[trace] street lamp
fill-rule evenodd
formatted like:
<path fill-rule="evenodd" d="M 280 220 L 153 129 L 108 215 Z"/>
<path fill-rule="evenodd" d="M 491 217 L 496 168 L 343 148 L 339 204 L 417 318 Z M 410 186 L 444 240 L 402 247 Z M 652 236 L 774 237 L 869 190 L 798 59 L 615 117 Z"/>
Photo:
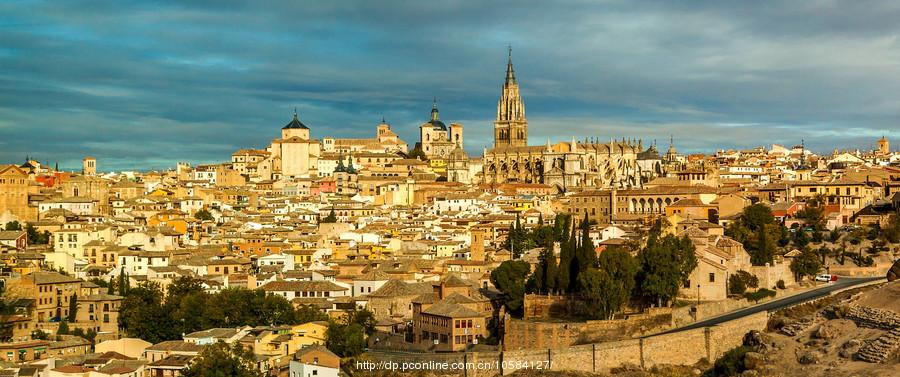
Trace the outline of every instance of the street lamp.
<path fill-rule="evenodd" d="M 698 284 L 697 287 L 698 292 L 697 297 L 697 304 L 699 310 L 700 300 L 700 284 Z"/>

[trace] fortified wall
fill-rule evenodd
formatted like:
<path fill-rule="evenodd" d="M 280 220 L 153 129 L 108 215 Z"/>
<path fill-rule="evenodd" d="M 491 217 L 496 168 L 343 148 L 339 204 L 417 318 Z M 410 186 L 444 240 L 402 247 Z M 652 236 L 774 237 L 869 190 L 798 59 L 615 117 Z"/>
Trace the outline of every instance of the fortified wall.
<path fill-rule="evenodd" d="M 744 334 L 752 330 L 764 330 L 768 319 L 766 311 L 713 326 L 667 334 L 653 335 L 635 339 L 557 348 L 517 350 L 496 352 L 439 354 L 405 354 L 369 352 L 370 358 L 398 366 L 411 365 L 420 367 L 444 362 L 457 365 L 458 369 L 452 370 L 437 368 L 431 369 L 441 373 L 470 376 L 484 376 L 505 375 L 520 369 L 540 369 L 554 371 L 570 370 L 575 371 L 609 373 L 611 369 L 628 363 L 647 368 L 662 364 L 693 364 L 703 359 L 714 360 L 727 351 L 741 344 Z"/>

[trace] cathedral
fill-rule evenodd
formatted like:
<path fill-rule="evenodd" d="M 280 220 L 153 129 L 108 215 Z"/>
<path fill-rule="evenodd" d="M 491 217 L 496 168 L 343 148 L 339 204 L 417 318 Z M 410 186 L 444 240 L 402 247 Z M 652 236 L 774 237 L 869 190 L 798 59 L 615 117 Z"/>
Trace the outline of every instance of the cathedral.
<path fill-rule="evenodd" d="M 642 186 L 642 169 L 638 162 L 638 156 L 643 150 L 643 142 L 628 140 L 601 142 L 598 137 L 578 141 L 573 138 L 570 142 L 561 142 L 553 144 L 548 140 L 546 145 L 528 146 L 528 122 L 525 116 L 525 108 L 514 71 L 510 50 L 505 79 L 497 109 L 496 120 L 494 124 L 494 147 L 483 152 L 483 170 L 477 179 L 483 183 L 505 183 L 510 182 L 547 184 L 555 187 L 558 192 L 562 192 L 587 188 L 633 188 Z"/>

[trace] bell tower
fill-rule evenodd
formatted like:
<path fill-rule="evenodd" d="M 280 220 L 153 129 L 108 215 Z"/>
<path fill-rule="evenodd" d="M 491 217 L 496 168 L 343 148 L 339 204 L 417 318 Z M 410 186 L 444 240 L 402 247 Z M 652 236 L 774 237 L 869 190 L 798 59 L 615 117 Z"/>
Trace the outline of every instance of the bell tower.
<path fill-rule="evenodd" d="M 494 123 L 494 147 L 513 146 L 527 146 L 528 134 L 528 124 L 525 115 L 525 108 L 519 92 L 519 87 L 515 75 L 511 58 L 511 46 L 508 51 L 508 61 L 505 81 L 502 89 L 502 93 L 498 105 L 496 121 Z"/>

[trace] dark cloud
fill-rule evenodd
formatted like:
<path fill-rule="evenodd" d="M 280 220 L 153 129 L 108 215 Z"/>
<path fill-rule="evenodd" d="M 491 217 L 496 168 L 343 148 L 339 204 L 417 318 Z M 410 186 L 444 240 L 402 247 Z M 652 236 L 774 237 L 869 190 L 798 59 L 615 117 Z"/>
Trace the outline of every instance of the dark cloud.
<path fill-rule="evenodd" d="M 541 1 L 480 2 L 472 1 L 405 2 L 103 1 L 13 1 L 0 5 L 0 161 L 17 162 L 27 154 L 74 169 L 84 154 L 98 156 L 104 169 L 173 167 L 175 161 L 205 162 L 225 160 L 235 148 L 264 146 L 275 136 L 296 106 L 315 136 L 368 136 L 383 115 L 409 143 L 415 142 L 417 125 L 429 115 L 431 98 L 438 97 L 442 118 L 465 123 L 470 154 L 490 143 L 491 126 L 505 65 L 505 45 L 511 43 L 530 122 L 533 144 L 587 137 L 602 139 L 631 137 L 664 142 L 672 134 L 681 150 L 710 152 L 716 149 L 805 141 L 819 152 L 835 148 L 867 148 L 883 133 L 897 138 L 900 118 L 900 52 L 898 45 L 900 6 L 890 1 L 829 2 L 765 1 L 753 2 L 619 1 L 553 3 Z"/>

